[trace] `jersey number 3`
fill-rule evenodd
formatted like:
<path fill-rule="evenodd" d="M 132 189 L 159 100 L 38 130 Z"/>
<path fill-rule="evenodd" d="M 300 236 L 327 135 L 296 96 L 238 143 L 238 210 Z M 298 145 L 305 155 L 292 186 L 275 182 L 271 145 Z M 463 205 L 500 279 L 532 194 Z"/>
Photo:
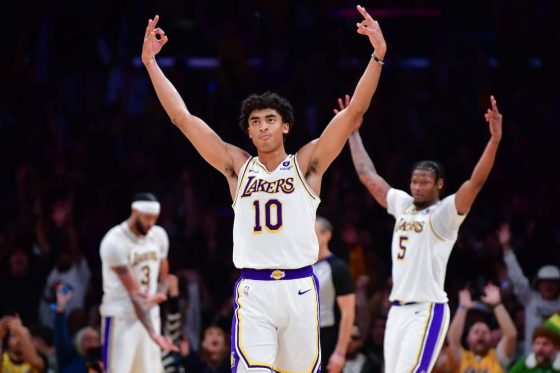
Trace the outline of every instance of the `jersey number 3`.
<path fill-rule="evenodd" d="M 404 260 L 404 259 L 406 252 L 406 245 L 408 242 L 408 237 L 406 236 L 402 236 L 400 237 L 399 238 L 399 249 L 397 255 L 397 260 L 400 261 Z"/>
<path fill-rule="evenodd" d="M 270 199 L 263 205 L 264 209 L 264 225 L 267 230 L 271 233 L 276 233 L 281 230 L 283 225 L 282 210 L 282 206 L 281 202 L 276 199 Z M 255 216 L 255 222 L 253 230 L 253 234 L 258 234 L 262 233 L 261 209 L 261 205 L 260 200 L 255 200 L 253 204 Z"/>

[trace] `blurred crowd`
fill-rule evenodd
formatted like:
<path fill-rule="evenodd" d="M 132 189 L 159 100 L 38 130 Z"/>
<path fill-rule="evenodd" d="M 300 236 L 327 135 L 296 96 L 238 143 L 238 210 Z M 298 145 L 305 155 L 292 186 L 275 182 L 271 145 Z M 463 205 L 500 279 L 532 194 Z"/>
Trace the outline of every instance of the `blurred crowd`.
<path fill-rule="evenodd" d="M 170 41 L 160 60 L 192 112 L 204 119 L 227 141 L 252 150 L 250 141 L 236 127 L 240 101 L 251 92 L 275 91 L 289 99 L 295 109 L 295 127 L 286 144 L 289 151 L 318 136 L 331 117 L 337 100 L 353 86 L 371 54 L 367 42 L 354 33 L 353 3 L 346 1 L 225 1 L 218 4 L 201 1 L 159 4 L 147 1 L 129 9 L 125 3 L 101 2 L 79 4 L 65 1 L 53 7 L 28 1 L 16 7 L 17 32 L 5 41 L 8 56 L 0 60 L 3 89 L 0 95 L 0 295 L 0 336 L 13 339 L 17 358 L 56 371 L 96 351 L 101 291 L 99 244 L 104 232 L 128 217 L 131 194 L 146 190 L 158 195 L 163 206 L 159 223 L 169 233 L 171 273 L 177 275 L 178 303 L 183 356 L 208 349 L 203 361 L 225 360 L 231 314 L 231 290 L 238 275 L 231 260 L 233 214 L 228 188 L 221 175 L 202 160 L 165 115 L 138 60 L 145 21 L 157 12 Z M 419 159 L 437 159 L 447 168 L 446 193 L 453 193 L 472 169 L 488 136 L 482 115 L 494 93 L 504 116 L 504 139 L 493 172 L 463 226 L 449 263 L 446 284 L 452 310 L 473 307 L 481 317 L 465 319 L 465 330 L 484 317 L 495 347 L 503 334 L 490 306 L 460 303 L 459 293 L 466 288 L 475 300 L 484 298 L 487 285 L 493 282 L 516 328 L 517 348 L 508 363 L 531 351 L 533 331 L 559 308 L 560 222 L 552 218 L 560 206 L 560 185 L 554 175 L 560 152 L 557 142 L 560 132 L 559 55 L 560 34 L 553 21 L 560 11 L 552 1 L 470 1 L 468 6 L 434 1 L 379 1 L 372 8 L 394 9 L 380 17 L 389 48 L 379 88 L 360 132 L 379 173 L 393 186 L 407 191 L 411 165 Z M 378 207 L 355 175 L 347 150 L 332 165 L 323 182 L 319 212 L 335 226 L 332 250 L 349 265 L 358 298 L 368 311 L 354 334 L 355 350 L 380 356 L 390 288 L 390 241 L 394 221 Z M 420 17 L 402 9 L 406 7 L 431 10 Z M 66 284 L 72 297 L 63 299 Z"/>

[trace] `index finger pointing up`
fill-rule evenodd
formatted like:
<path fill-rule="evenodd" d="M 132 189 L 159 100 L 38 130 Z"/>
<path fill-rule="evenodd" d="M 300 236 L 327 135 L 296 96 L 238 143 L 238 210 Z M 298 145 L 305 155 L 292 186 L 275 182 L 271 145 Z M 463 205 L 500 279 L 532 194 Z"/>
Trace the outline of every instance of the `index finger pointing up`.
<path fill-rule="evenodd" d="M 357 9 L 365 19 L 374 21 L 373 20 L 373 19 L 366 10 L 365 8 L 360 5 L 357 5 Z"/>
<path fill-rule="evenodd" d="M 492 109 L 493 111 L 498 112 L 497 102 L 494 97 L 495 96 L 491 95 L 490 98 Z"/>

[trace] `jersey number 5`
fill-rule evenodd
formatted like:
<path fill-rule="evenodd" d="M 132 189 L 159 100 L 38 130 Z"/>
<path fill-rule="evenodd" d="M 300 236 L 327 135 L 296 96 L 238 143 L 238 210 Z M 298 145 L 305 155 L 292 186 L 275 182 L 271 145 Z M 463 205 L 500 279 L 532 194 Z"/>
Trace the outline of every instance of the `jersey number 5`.
<path fill-rule="evenodd" d="M 400 261 L 404 260 L 404 259 L 406 252 L 406 245 L 408 242 L 408 237 L 406 236 L 402 236 L 400 237 L 399 238 L 399 250 L 397 254 L 397 260 Z"/>
<path fill-rule="evenodd" d="M 264 223 L 266 229 L 271 233 L 275 233 L 281 230 L 283 225 L 282 212 L 282 206 L 281 202 L 276 199 L 269 199 L 264 205 L 264 214 L 265 218 Z M 253 204 L 255 215 L 255 222 L 253 232 L 254 234 L 258 234 L 262 233 L 261 216 L 261 211 L 260 200 L 255 200 Z"/>

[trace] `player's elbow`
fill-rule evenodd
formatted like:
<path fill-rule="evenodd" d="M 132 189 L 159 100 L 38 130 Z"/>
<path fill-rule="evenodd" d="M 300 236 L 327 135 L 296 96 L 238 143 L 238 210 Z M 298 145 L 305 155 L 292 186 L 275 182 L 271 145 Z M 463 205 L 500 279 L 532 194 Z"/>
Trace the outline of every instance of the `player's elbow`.
<path fill-rule="evenodd" d="M 170 115 L 170 119 L 172 123 L 176 126 L 180 128 L 184 126 L 188 125 L 189 122 L 194 120 L 194 116 L 191 114 L 185 111 L 182 110 Z"/>

